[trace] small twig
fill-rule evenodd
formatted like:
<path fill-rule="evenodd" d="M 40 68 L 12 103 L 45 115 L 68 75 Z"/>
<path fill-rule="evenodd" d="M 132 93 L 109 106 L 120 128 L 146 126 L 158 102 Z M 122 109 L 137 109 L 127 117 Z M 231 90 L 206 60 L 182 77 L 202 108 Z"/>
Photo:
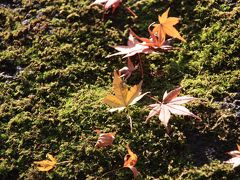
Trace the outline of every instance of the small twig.
<path fill-rule="evenodd" d="M 139 53 L 138 54 L 139 62 L 141 74 L 141 75 L 142 80 L 144 75 L 143 72 L 143 65 L 141 57 Z"/>
<path fill-rule="evenodd" d="M 138 17 L 129 7 L 123 6 L 130 14 L 136 18 Z"/>
<path fill-rule="evenodd" d="M 0 77 L 7 79 L 16 79 L 16 76 L 7 75 L 2 72 L 1 74 L 0 72 Z"/>
<path fill-rule="evenodd" d="M 146 96 L 157 102 L 161 104 L 162 102 L 155 98 L 150 95 L 146 94 Z"/>
<path fill-rule="evenodd" d="M 231 115 L 221 115 L 221 117 L 219 117 L 214 125 L 214 126 L 210 129 L 213 130 L 220 125 L 221 125 L 223 119 L 224 120 L 226 118 L 233 116 Z"/>

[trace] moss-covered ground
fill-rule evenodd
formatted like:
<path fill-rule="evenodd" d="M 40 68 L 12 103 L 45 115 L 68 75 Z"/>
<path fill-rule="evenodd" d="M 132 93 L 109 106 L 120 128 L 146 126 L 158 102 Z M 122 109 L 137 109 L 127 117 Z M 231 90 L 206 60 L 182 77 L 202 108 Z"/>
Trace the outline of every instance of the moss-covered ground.
<path fill-rule="evenodd" d="M 240 61 L 239 56 L 240 38 L 240 4 L 238 0 L 203 0 L 199 1 L 185 0 L 133 0 L 123 1 L 124 5 L 130 7 L 139 17 L 134 19 L 122 6 L 113 14 L 102 20 L 103 10 L 100 6 L 89 7 L 91 0 L 1 0 L 0 5 L 0 179 L 132 179 L 132 172 L 128 169 L 121 169 L 100 177 L 105 173 L 123 166 L 123 158 L 127 152 L 125 146 L 128 143 L 139 159 L 136 166 L 141 173 L 138 179 L 240 179 L 240 168 L 232 169 L 231 165 L 222 163 L 231 157 L 225 153 L 236 148 L 236 144 L 240 142 Z M 126 60 L 120 57 L 104 58 L 110 54 L 117 52 L 111 47 L 115 45 L 126 44 L 130 27 L 139 35 L 147 37 L 147 28 L 149 24 L 157 21 L 157 16 L 163 13 L 170 6 L 170 16 L 181 17 L 181 22 L 176 26 L 187 41 L 183 43 L 177 40 L 173 42 L 177 50 L 153 55 L 142 55 L 144 67 L 143 92 L 150 91 L 154 97 L 161 99 L 164 91 L 173 89 L 177 86 L 183 86 L 182 94 L 201 98 L 187 106 L 191 111 L 202 118 L 203 122 L 196 122 L 192 117 L 172 116 L 170 123 L 173 131 L 169 137 L 157 117 L 152 118 L 148 125 L 144 122 L 149 110 L 146 106 L 154 101 L 146 97 L 131 108 L 133 122 L 133 132 L 130 134 L 129 121 L 124 113 L 109 113 L 107 106 L 103 104 L 102 100 L 111 87 L 113 70 L 123 68 Z M 70 161 L 59 165 L 49 172 L 39 172 L 33 165 L 33 161 L 45 159 L 47 152 L 53 154 L 59 162 Z M 104 132 L 116 132 L 116 138 L 112 147 L 101 149 L 94 148 L 98 136 L 93 130 L 100 129 Z M 141 78 L 139 71 L 135 71 L 128 81 L 129 84 L 137 84 Z"/>

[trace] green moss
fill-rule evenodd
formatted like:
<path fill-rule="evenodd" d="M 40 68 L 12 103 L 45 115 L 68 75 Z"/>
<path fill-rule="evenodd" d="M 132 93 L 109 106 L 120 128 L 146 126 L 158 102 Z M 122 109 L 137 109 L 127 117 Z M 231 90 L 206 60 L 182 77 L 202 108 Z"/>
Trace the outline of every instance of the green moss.
<path fill-rule="evenodd" d="M 12 2 L 5 1 L 0 6 L 0 142 L 0 174 L 2 179 L 96 179 L 106 172 L 122 167 L 126 152 L 125 146 L 128 142 L 131 148 L 139 157 L 136 167 L 141 173 L 140 179 L 217 179 L 221 178 L 230 179 L 239 179 L 237 170 L 231 170 L 231 166 L 221 163 L 229 157 L 226 152 L 235 149 L 235 144 L 240 142 L 239 125 L 236 113 L 240 110 L 220 108 L 227 98 L 229 104 L 238 99 L 240 70 L 239 72 L 239 20 L 238 16 L 239 4 L 234 1 L 213 0 L 209 1 L 161 1 L 157 0 L 145 1 L 123 1 L 124 5 L 130 7 L 137 14 L 138 18 L 131 17 L 122 5 L 115 14 L 102 19 L 103 8 L 98 6 L 89 7 L 91 0 L 73 0 L 69 1 L 61 0 L 52 1 L 48 0 L 34 1 L 21 0 Z M 203 118 L 203 122 L 195 122 L 191 117 L 179 117 L 173 116 L 170 121 L 173 132 L 170 136 L 166 135 L 164 126 L 159 124 L 158 118 L 154 117 L 149 124 L 143 123 L 149 111 L 147 105 L 154 102 L 146 97 L 130 108 L 133 121 L 133 133 L 130 133 L 129 122 L 124 111 L 120 113 L 108 113 L 108 107 L 102 104 L 102 100 L 109 91 L 112 80 L 112 73 L 114 69 L 119 69 L 125 65 L 126 60 L 120 57 L 104 58 L 115 51 L 112 46 L 126 44 L 130 27 L 138 34 L 144 37 L 148 36 L 147 28 L 150 23 L 158 21 L 157 16 L 163 13 L 170 6 L 170 16 L 181 18 L 181 22 L 176 26 L 188 43 L 182 43 L 177 40 L 172 43 L 178 49 L 165 53 L 146 55 L 142 55 L 144 71 L 143 86 L 143 92 L 150 91 L 154 97 L 161 99 L 164 92 L 180 85 L 183 87 L 182 94 L 201 98 L 187 107 L 193 112 Z M 59 162 L 70 161 L 64 164 L 60 164 L 48 173 L 38 172 L 33 165 L 33 161 L 44 159 L 47 152 L 54 155 Z M 99 128 L 104 132 L 116 132 L 116 138 L 112 147 L 101 149 L 94 148 L 98 135 L 92 131 Z M 102 179 L 132 179 L 132 174 L 129 169 L 125 168 L 105 175 Z M 128 84 L 136 84 L 141 80 L 140 72 L 135 71 L 129 80 Z M 138 62 L 138 58 L 133 58 L 134 63 Z"/>
<path fill-rule="evenodd" d="M 220 100 L 224 98 L 229 92 L 237 92 L 238 90 L 239 85 L 240 81 L 238 77 L 240 76 L 240 71 L 238 70 L 234 70 L 236 71 L 225 71 L 224 73 L 214 74 L 208 74 L 210 73 L 206 71 L 204 75 L 198 75 L 194 80 L 192 76 L 187 75 L 186 77 L 181 83 L 185 88 L 189 88 L 189 93 L 193 95 L 198 97 L 211 99 L 214 100 Z"/>

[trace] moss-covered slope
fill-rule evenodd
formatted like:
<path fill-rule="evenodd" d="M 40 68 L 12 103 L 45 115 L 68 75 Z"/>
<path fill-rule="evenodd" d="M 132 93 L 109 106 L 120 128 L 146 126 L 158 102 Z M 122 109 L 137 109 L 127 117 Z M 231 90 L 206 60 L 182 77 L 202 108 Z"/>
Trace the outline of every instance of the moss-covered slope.
<path fill-rule="evenodd" d="M 11 1 L 3 0 L 0 5 L 0 179 L 96 179 L 97 177 L 115 179 L 132 179 L 132 172 L 128 169 L 120 169 L 101 177 L 104 173 L 123 166 L 123 158 L 126 153 L 125 144 L 129 143 L 131 148 L 139 157 L 136 167 L 141 173 L 140 179 L 217 179 L 222 178 L 239 179 L 239 167 L 234 170 L 230 166 L 222 163 L 230 157 L 224 153 L 236 149 L 236 143 L 240 143 L 240 91 L 239 27 L 240 21 L 239 17 L 240 7 L 239 2 L 234 0 L 204 0 L 200 1 L 182 0 L 133 0 L 123 1 L 124 5 L 130 7 L 137 14 L 138 18 L 131 17 L 122 5 L 114 14 L 102 20 L 103 10 L 97 6 L 90 7 L 90 0 L 21 0 Z M 138 34 L 146 37 L 148 24 L 157 21 L 157 16 L 163 13 L 170 6 L 170 16 L 181 17 L 182 21 L 176 26 L 188 43 L 182 43 L 177 40 L 173 42 L 178 49 L 174 51 L 155 55 L 142 55 L 144 69 L 143 92 L 149 91 L 157 98 L 161 99 L 165 90 L 170 90 L 179 85 L 183 87 L 182 93 L 202 99 L 191 104 L 188 108 L 204 120 L 199 123 L 189 117 L 173 116 L 170 121 L 173 131 L 171 136 L 166 135 L 164 126 L 160 125 L 158 118 L 153 118 L 149 124 L 143 123 L 149 111 L 146 105 L 154 102 L 146 97 L 131 108 L 133 121 L 133 133 L 130 133 L 129 123 L 125 113 L 108 113 L 108 107 L 102 104 L 102 100 L 111 86 L 113 70 L 122 68 L 125 64 L 125 60 L 120 57 L 104 58 L 114 52 L 113 45 L 126 44 L 128 33 L 130 27 Z M 33 165 L 33 161 L 44 159 L 48 152 L 54 155 L 58 161 L 71 161 L 64 164 L 59 165 L 53 170 L 47 173 L 37 171 Z M 105 149 L 95 149 L 94 145 L 98 137 L 92 130 L 100 129 L 104 132 L 116 132 L 116 138 L 113 146 Z M 135 71 L 129 80 L 129 84 L 134 84 L 140 81 L 140 73 Z"/>

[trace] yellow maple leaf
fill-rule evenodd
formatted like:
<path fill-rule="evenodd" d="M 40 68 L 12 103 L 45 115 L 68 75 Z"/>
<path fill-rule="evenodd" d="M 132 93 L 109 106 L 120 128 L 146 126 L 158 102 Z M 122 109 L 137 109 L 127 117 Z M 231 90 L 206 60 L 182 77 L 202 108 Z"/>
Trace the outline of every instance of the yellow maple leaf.
<path fill-rule="evenodd" d="M 187 41 L 183 38 L 181 36 L 177 30 L 177 29 L 172 26 L 176 25 L 179 21 L 179 18 L 173 17 L 168 17 L 168 15 L 170 8 L 168 8 L 162 15 L 158 17 L 160 24 L 155 24 L 154 26 L 153 33 L 156 34 L 157 34 L 158 38 L 164 39 L 165 41 L 166 34 L 172 37 L 180 39 L 180 40 L 185 42 Z"/>
<path fill-rule="evenodd" d="M 134 104 L 143 97 L 146 93 L 142 94 L 141 93 L 141 89 L 142 81 L 137 85 L 135 85 L 129 89 L 127 85 L 123 82 L 117 71 L 114 71 L 114 76 L 113 85 L 112 89 L 114 94 L 109 94 L 103 99 L 103 103 L 104 103 L 112 107 L 113 108 L 108 111 L 112 112 L 117 110 L 120 111 L 129 106 Z"/>
<path fill-rule="evenodd" d="M 52 155 L 48 153 L 47 155 L 46 155 L 49 160 L 36 161 L 32 162 L 37 165 L 36 168 L 40 171 L 48 171 L 52 169 L 53 169 L 57 162 L 57 161 Z"/>

